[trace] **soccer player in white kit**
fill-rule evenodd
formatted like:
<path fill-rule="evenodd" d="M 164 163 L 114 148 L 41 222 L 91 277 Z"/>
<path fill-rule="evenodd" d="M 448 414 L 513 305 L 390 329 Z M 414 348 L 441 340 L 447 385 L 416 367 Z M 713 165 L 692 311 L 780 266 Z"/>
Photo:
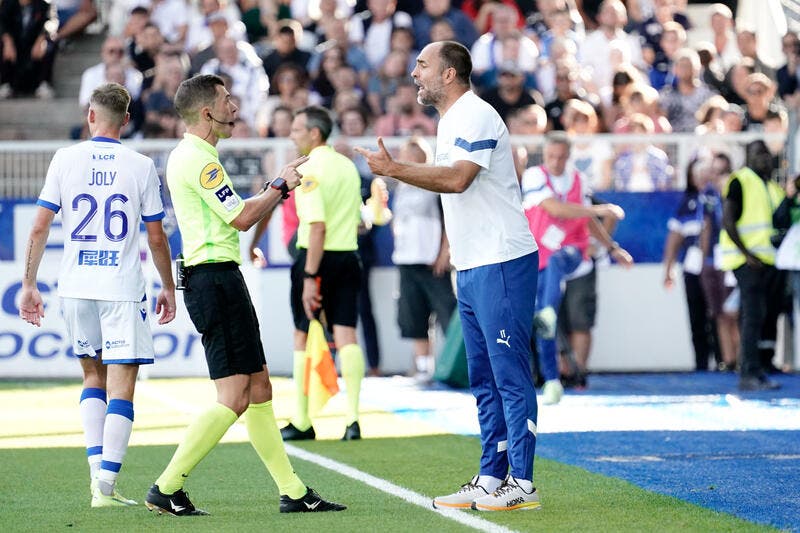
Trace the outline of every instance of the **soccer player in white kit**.
<path fill-rule="evenodd" d="M 435 508 L 470 508 L 486 511 L 540 508 L 539 494 L 533 486 L 533 466 L 536 438 L 537 402 L 530 369 L 530 343 L 538 270 L 537 248 L 524 215 L 507 128 L 495 110 L 470 90 L 471 60 L 468 50 L 456 42 L 445 41 L 429 44 L 419 53 L 412 75 L 418 87 L 418 102 L 435 107 L 440 115 L 437 136 L 435 166 L 395 162 L 378 138 L 378 153 L 356 148 L 367 160 L 374 174 L 394 177 L 415 186 L 441 193 L 446 231 L 451 244 L 451 260 L 457 271 L 457 296 L 466 347 L 470 386 L 477 403 L 482 449 L 479 473 L 453 494 L 433 498 Z"/>
<path fill-rule="evenodd" d="M 58 150 L 51 161 L 27 245 L 20 308 L 20 317 L 38 327 L 44 315 L 44 305 L 37 287 L 36 278 L 54 216 L 61 210 L 65 236 L 63 256 L 59 273 L 58 292 L 72 352 L 79 358 L 84 373 L 80 408 L 91 475 L 91 507 L 129 506 L 137 503 L 120 495 L 116 488 L 116 481 L 127 449 L 134 416 L 133 397 L 139 365 L 154 363 L 154 352 L 139 247 L 140 221 L 145 223 L 149 248 L 163 285 L 154 307 L 162 325 L 175 317 L 175 286 L 172 276 L 169 244 L 161 222 L 164 216 L 158 175 L 151 159 L 120 144 L 120 130 L 129 120 L 128 107 L 131 95 L 120 85 L 110 82 L 95 89 L 91 96 L 88 117 L 91 140 Z"/>

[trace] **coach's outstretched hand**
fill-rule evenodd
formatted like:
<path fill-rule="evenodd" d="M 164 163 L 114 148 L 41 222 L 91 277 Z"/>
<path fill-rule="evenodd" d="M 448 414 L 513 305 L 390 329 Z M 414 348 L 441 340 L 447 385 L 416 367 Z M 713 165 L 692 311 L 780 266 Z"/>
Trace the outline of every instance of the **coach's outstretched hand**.
<path fill-rule="evenodd" d="M 377 141 L 378 145 L 378 151 L 371 151 L 361 147 L 355 147 L 354 150 L 365 158 L 373 174 L 385 176 L 393 176 L 392 169 L 395 162 L 391 155 L 385 147 L 382 137 L 378 137 Z"/>

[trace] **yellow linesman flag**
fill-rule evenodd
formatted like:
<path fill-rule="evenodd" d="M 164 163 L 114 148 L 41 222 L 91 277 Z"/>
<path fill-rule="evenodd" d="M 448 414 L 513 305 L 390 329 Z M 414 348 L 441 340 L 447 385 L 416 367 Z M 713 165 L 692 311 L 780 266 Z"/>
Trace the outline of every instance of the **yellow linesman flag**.
<path fill-rule="evenodd" d="M 335 365 L 321 323 L 317 320 L 311 320 L 307 336 L 304 380 L 304 391 L 308 398 L 308 414 L 313 417 L 320 412 L 330 398 L 337 394 L 339 390 Z"/>

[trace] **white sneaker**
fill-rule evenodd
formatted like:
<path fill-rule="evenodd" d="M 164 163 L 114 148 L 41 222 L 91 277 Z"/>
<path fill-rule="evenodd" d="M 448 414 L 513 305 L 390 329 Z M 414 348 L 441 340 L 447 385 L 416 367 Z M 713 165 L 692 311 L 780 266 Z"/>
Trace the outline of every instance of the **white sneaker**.
<path fill-rule="evenodd" d="M 0 100 L 2 100 L 7 99 L 13 95 L 13 91 L 9 83 L 5 83 L 1 85 L 0 86 Z"/>
<path fill-rule="evenodd" d="M 554 339 L 556 334 L 557 315 L 553 307 L 547 306 L 542 309 L 534 315 L 534 328 L 537 335 L 543 339 Z"/>
<path fill-rule="evenodd" d="M 472 509 L 482 511 L 536 510 L 541 508 L 541 504 L 539 494 L 534 487 L 530 493 L 525 492 L 519 485 L 514 477 L 509 475 L 501 486 L 491 494 L 484 496 L 475 499 L 471 506 Z"/>
<path fill-rule="evenodd" d="M 438 509 L 441 508 L 460 508 L 467 509 L 471 507 L 476 498 L 487 496 L 488 492 L 485 488 L 478 484 L 478 476 L 476 475 L 469 482 L 465 484 L 455 493 L 449 495 L 436 497 L 433 500 L 433 507 Z"/>
<path fill-rule="evenodd" d="M 548 405 L 558 404 L 562 398 L 564 389 L 559 379 L 545 381 L 542 392 L 543 400 L 543 404 Z"/>
<path fill-rule="evenodd" d="M 44 99 L 48 100 L 53 98 L 55 94 L 53 88 L 46 82 L 41 82 L 35 91 L 34 96 L 39 99 Z"/>

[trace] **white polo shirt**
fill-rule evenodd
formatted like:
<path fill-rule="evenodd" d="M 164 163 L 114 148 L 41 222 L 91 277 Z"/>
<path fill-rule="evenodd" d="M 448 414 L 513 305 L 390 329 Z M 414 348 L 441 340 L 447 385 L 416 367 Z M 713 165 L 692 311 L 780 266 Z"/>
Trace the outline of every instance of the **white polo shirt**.
<path fill-rule="evenodd" d="M 112 139 L 97 137 L 91 140 L 58 150 L 52 160 L 37 205 L 56 211 L 62 210 L 64 249 L 58 283 L 58 292 L 61 297 L 114 301 L 141 301 L 146 292 L 139 251 L 140 221 L 148 222 L 161 220 L 165 217 L 160 192 L 160 183 L 153 161 Z"/>
<path fill-rule="evenodd" d="M 487 103 L 471 91 L 466 91 L 441 118 L 438 126 L 435 165 L 440 166 L 452 166 L 456 161 L 468 160 L 482 167 L 466 192 L 441 195 L 446 229 L 451 249 L 451 261 L 458 271 L 512 260 L 536 251 L 537 247 L 521 205 L 521 195 L 512 156 L 508 130 L 497 112 Z"/>

